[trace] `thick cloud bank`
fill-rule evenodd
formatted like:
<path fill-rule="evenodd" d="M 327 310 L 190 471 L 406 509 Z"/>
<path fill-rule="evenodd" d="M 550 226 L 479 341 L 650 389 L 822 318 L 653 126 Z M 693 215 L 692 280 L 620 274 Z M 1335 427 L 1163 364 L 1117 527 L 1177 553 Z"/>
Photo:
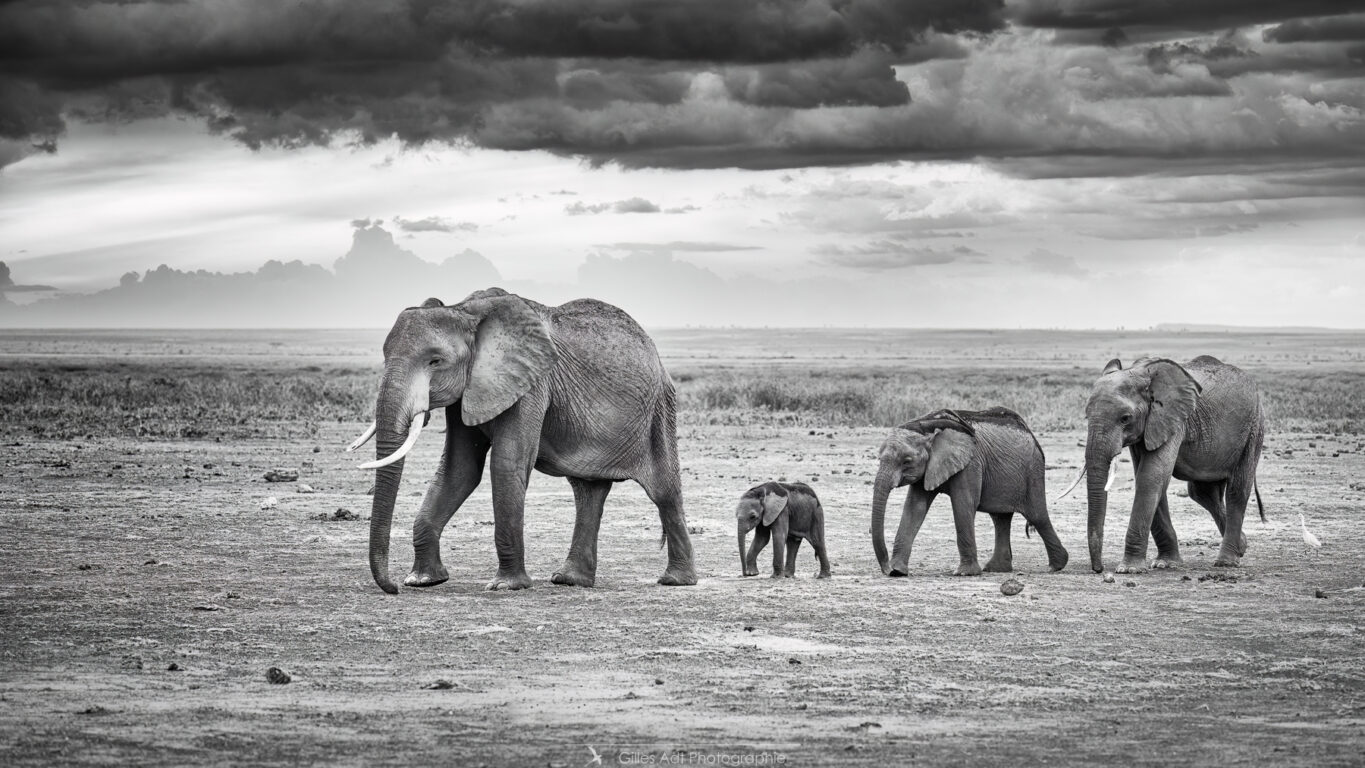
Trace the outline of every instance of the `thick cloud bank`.
<path fill-rule="evenodd" d="M 862 163 L 911 158 L 1214 157 L 1233 163 L 1264 158 L 1357 158 L 1365 148 L 1365 55 L 1359 2 L 1308 0 L 1256 3 L 1208 0 L 1160 4 L 1143 0 L 779 0 L 754 4 L 729 0 L 477 0 L 473 2 L 330 0 L 305 2 L 189 0 L 17 0 L 0 5 L 0 166 L 36 151 L 57 151 L 68 121 L 117 121 L 164 114 L 189 115 L 249 146 L 374 142 L 393 135 L 410 144 L 444 141 L 505 150 L 545 150 L 628 166 L 761 168 Z M 404 228 L 458 226 L 452 222 L 411 222 Z"/>

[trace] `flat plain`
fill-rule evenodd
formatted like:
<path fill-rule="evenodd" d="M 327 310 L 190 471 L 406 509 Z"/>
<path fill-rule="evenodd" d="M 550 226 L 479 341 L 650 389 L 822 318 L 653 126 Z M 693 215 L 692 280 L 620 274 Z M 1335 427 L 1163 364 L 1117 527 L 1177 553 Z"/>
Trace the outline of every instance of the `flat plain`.
<path fill-rule="evenodd" d="M 1359 765 L 1365 733 L 1365 334 L 673 329 L 653 333 L 679 389 L 679 444 L 699 585 L 659 588 L 658 515 L 637 486 L 621 483 L 606 502 L 595 589 L 554 587 L 547 581 L 566 553 L 573 520 L 572 492 L 562 479 L 533 475 L 526 508 L 527 565 L 536 587 L 516 594 L 482 591 L 495 567 L 489 485 L 483 484 L 448 526 L 441 547 L 450 582 L 389 597 L 372 584 L 365 559 L 371 480 L 342 449 L 369 422 L 383 331 L 6 331 L 0 342 L 0 764 L 331 764 L 584 765 L 599 753 L 605 763 L 759 764 L 882 764 Z M 1086 565 L 1084 499 L 1054 501 L 1050 515 L 1072 558 L 1064 572 L 1048 573 L 1042 545 L 1015 526 L 1013 552 L 1022 594 L 1002 595 L 1003 574 L 958 578 L 951 512 L 942 500 L 930 511 L 903 580 L 880 575 L 868 535 L 874 452 L 887 428 L 938 407 L 1013 406 L 1033 426 L 1047 455 L 1052 496 L 1075 475 L 1082 453 L 1084 399 L 1104 362 L 1150 354 L 1181 360 L 1208 353 L 1251 371 L 1261 384 L 1270 428 L 1258 478 L 1268 521 L 1251 520 L 1242 568 L 1211 569 L 1219 542 L 1213 522 L 1172 483 L 1171 508 L 1187 567 L 1103 581 Z M 777 478 L 809 482 L 823 499 L 834 579 L 816 582 L 814 556 L 803 547 L 796 579 L 741 578 L 731 510 L 750 485 Z M 409 457 L 392 534 L 395 577 L 411 564 L 411 523 L 441 445 L 433 435 Z M 1116 563 L 1132 497 L 1132 473 L 1125 463 L 1111 497 L 1105 556 Z M 298 468 L 299 482 L 266 483 L 269 469 Z M 293 677 L 287 686 L 266 682 L 271 666 Z M 979 516 L 978 544 L 990 542 L 990 521 Z M 1300 516 L 1322 544 L 1308 546 Z"/>

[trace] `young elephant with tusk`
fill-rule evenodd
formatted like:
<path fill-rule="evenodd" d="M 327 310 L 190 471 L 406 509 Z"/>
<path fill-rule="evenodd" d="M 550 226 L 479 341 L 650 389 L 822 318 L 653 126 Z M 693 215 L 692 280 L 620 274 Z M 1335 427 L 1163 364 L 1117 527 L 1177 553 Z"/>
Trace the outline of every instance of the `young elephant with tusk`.
<path fill-rule="evenodd" d="M 658 508 L 668 552 L 661 585 L 696 584 L 691 545 L 684 518 L 675 429 L 675 390 L 650 338 L 623 310 L 589 298 L 550 308 L 495 288 L 477 292 L 453 307 L 433 299 L 401 313 L 384 343 L 384 368 L 374 422 L 347 450 L 355 450 L 374 437 L 377 459 L 360 466 L 377 472 L 371 520 L 369 556 L 373 579 L 387 593 L 399 591 L 388 575 L 389 531 L 405 457 L 413 450 L 433 408 L 446 408 L 445 450 L 413 526 L 414 564 L 404 583 L 410 586 L 434 586 L 449 578 L 438 548 L 444 526 L 481 481 L 486 463 L 490 463 L 498 569 L 488 589 L 522 589 L 532 585 L 524 566 L 523 517 L 526 488 L 532 469 L 568 479 L 575 493 L 576 517 L 568 558 L 551 579 L 557 584 L 591 586 L 595 581 L 598 530 L 605 500 L 614 482 L 637 481 Z"/>

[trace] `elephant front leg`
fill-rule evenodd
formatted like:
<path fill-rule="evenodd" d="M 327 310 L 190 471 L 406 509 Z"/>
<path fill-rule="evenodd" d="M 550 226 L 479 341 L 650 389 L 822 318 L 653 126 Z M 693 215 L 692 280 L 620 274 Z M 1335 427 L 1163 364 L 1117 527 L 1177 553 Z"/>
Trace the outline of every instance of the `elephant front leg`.
<path fill-rule="evenodd" d="M 908 561 L 912 551 L 913 543 L 927 514 L 932 497 L 912 484 L 907 494 L 902 516 L 893 545 L 888 575 L 894 577 L 903 577 L 909 575 Z"/>
<path fill-rule="evenodd" d="M 1177 435 L 1154 451 L 1142 456 L 1140 465 L 1135 468 L 1135 494 L 1130 524 L 1125 539 L 1124 557 L 1122 563 L 1115 569 L 1117 573 L 1137 574 L 1147 572 L 1146 552 L 1157 508 L 1164 499 L 1181 440 Z"/>
<path fill-rule="evenodd" d="M 407 586 L 422 587 L 435 586 L 448 580 L 448 572 L 440 558 L 440 538 L 446 525 L 480 482 L 489 445 L 482 435 L 460 423 L 458 410 L 448 422 L 445 448 L 442 459 L 413 525 L 414 565 L 404 581 Z"/>
<path fill-rule="evenodd" d="M 990 513 L 995 529 L 995 544 L 992 557 L 982 569 L 986 572 L 1012 572 L 1012 551 L 1010 545 L 1010 535 L 1013 513 Z"/>
<path fill-rule="evenodd" d="M 588 480 L 577 478 L 568 479 L 575 495 L 576 517 L 570 550 L 564 564 L 552 577 L 551 581 L 556 584 L 589 587 L 594 585 L 599 530 L 605 500 L 613 484 L 611 480 Z"/>
<path fill-rule="evenodd" d="M 960 558 L 960 564 L 953 574 L 961 576 L 975 576 L 983 573 L 978 560 L 974 529 L 974 524 L 977 502 L 976 498 L 968 498 L 966 493 L 951 493 L 955 527 Z"/>
<path fill-rule="evenodd" d="M 765 526 L 759 526 L 754 531 L 754 537 L 744 563 L 743 576 L 759 576 L 759 569 L 757 563 L 757 557 L 768 544 L 771 534 L 769 528 Z"/>

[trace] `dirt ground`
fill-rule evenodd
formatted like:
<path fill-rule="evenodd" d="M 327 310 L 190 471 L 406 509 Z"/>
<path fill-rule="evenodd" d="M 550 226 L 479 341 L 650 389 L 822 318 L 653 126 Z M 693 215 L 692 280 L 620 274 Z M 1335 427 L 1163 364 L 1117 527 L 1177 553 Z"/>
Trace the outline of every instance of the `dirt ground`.
<path fill-rule="evenodd" d="M 1051 517 L 1072 558 L 1065 572 L 1048 573 L 1042 544 L 1014 526 L 1014 564 L 1027 588 L 1012 598 L 1000 593 L 1001 574 L 958 578 L 950 508 L 936 504 L 916 544 L 910 578 L 886 579 L 877 568 L 868 533 L 873 454 L 884 430 L 711 426 L 681 428 L 686 500 L 701 583 L 688 589 L 655 586 L 663 565 L 657 514 L 637 486 L 621 483 L 606 502 L 596 589 L 553 587 L 547 581 L 566 553 L 573 519 L 572 493 L 563 479 L 534 476 L 525 515 L 530 591 L 492 594 L 481 589 L 496 567 L 487 482 L 446 529 L 442 551 L 452 579 L 439 587 L 385 595 L 371 582 L 366 559 L 370 479 L 342 449 L 364 425 L 328 425 L 319 439 L 253 442 L 15 441 L 5 447 L 0 472 L 0 634 L 0 764 L 410 764 L 583 766 L 599 753 L 605 764 L 907 764 L 1359 765 L 1365 748 L 1364 446 L 1359 436 L 1271 435 L 1259 478 L 1270 521 L 1248 523 L 1249 550 L 1239 570 L 1211 569 L 1219 541 L 1210 517 L 1172 489 L 1172 510 L 1188 568 L 1103 581 L 1086 566 L 1083 498 L 1054 503 Z M 823 500 L 834 579 L 816 582 L 814 553 L 803 547 L 796 579 L 741 578 L 731 511 L 739 494 L 755 482 L 781 477 L 810 482 Z M 409 461 L 393 532 L 393 573 L 400 579 L 411 563 L 410 524 L 438 456 L 440 440 L 424 438 Z M 1042 434 L 1052 495 L 1068 482 L 1081 458 L 1080 433 Z M 1117 560 L 1131 499 L 1131 469 L 1125 466 L 1111 499 L 1106 557 Z M 313 493 L 262 478 L 275 467 L 298 467 Z M 980 515 L 977 542 L 989 549 L 991 521 Z M 285 686 L 266 681 L 271 666 L 293 677 Z M 1323 547 L 1305 545 L 1300 512 Z M 323 521 L 342 507 L 360 519 Z M 899 492 L 887 524 L 894 535 Z"/>

